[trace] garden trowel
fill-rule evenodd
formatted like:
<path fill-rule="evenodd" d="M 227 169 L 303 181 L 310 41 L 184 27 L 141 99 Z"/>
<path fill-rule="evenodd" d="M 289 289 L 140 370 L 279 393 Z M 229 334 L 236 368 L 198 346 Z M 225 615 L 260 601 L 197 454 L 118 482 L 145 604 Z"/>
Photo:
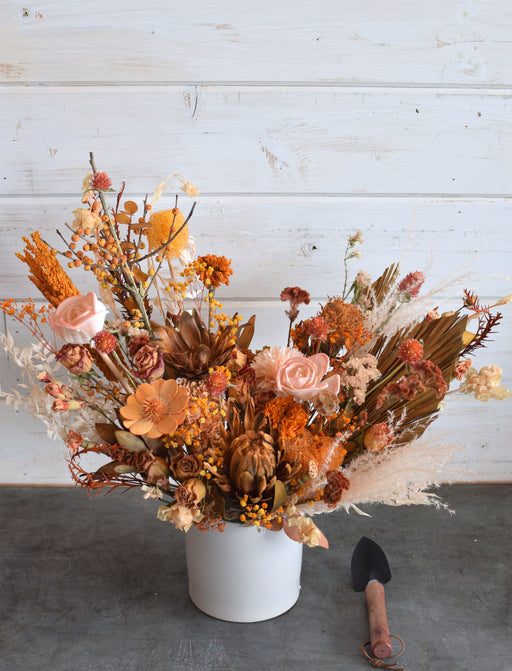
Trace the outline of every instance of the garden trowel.
<path fill-rule="evenodd" d="M 384 659 L 392 656 L 392 647 L 386 613 L 384 589 L 383 585 L 391 579 L 391 574 L 387 559 L 383 551 L 377 543 L 366 537 L 362 537 L 353 552 L 351 564 L 352 580 L 355 591 L 365 591 L 369 616 L 371 650 L 374 657 L 378 659 Z"/>

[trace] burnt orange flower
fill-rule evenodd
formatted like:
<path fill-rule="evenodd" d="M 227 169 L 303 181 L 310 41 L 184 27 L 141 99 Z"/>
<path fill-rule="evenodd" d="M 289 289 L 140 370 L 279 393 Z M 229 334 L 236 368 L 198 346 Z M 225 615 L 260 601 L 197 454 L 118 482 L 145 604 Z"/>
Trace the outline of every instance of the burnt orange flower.
<path fill-rule="evenodd" d="M 216 288 L 223 284 L 229 285 L 229 280 L 234 271 L 230 268 L 231 260 L 223 256 L 207 255 L 203 256 L 199 256 L 197 260 L 199 266 L 198 271 L 199 280 L 208 287 Z"/>
<path fill-rule="evenodd" d="M 159 379 L 150 384 L 146 383 L 141 384 L 134 393 L 127 397 L 127 405 L 120 408 L 120 412 L 124 419 L 124 425 L 132 433 L 136 435 L 145 435 L 149 438 L 156 438 L 164 434 L 172 434 L 185 418 L 186 414 L 185 409 L 188 403 L 189 391 L 185 388 L 178 385 L 174 379 L 165 380 Z"/>
<path fill-rule="evenodd" d="M 340 297 L 334 297 L 329 300 L 320 312 L 320 316 L 328 322 L 329 326 L 329 340 L 338 347 L 344 347 L 348 350 L 352 349 L 355 345 L 366 343 L 370 335 L 365 331 L 364 324 L 364 316 L 359 308 L 355 305 L 344 302 Z"/>
<path fill-rule="evenodd" d="M 303 407 L 292 398 L 288 396 L 273 399 L 266 404 L 264 412 L 268 417 L 273 428 L 276 428 L 284 439 L 292 439 L 304 430 L 308 420 L 308 414 Z"/>

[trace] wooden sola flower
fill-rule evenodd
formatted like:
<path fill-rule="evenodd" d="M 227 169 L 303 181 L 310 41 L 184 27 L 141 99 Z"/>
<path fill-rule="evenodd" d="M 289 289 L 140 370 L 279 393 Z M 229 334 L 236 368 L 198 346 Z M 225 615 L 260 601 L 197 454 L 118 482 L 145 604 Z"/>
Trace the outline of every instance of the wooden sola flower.
<path fill-rule="evenodd" d="M 185 407 L 187 407 L 189 394 L 187 389 L 178 385 L 174 379 L 166 380 L 158 379 L 151 384 L 147 383 L 140 384 L 135 393 L 127 397 L 127 405 L 120 408 L 120 412 L 124 420 L 124 425 L 132 433 L 136 435 L 145 435 L 149 438 L 157 438 L 165 434 L 172 434 L 186 417 Z"/>

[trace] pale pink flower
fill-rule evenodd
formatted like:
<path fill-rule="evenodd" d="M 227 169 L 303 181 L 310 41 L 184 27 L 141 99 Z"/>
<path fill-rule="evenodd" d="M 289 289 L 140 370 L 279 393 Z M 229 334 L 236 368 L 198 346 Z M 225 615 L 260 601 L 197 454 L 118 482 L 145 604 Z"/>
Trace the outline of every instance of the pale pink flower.
<path fill-rule="evenodd" d="M 327 549 L 329 546 L 327 539 L 310 517 L 304 516 L 298 512 L 295 508 L 291 508 L 284 520 L 283 528 L 286 534 L 294 541 L 305 544 L 309 547 L 323 547 Z"/>
<path fill-rule="evenodd" d="M 291 396 L 299 400 L 312 401 L 322 393 L 327 392 L 333 395 L 337 395 L 340 387 L 340 377 L 336 374 L 325 377 L 329 367 L 329 357 L 322 352 L 309 357 L 299 356 L 289 358 L 278 370 L 276 376 L 276 390 L 278 394 Z"/>
<path fill-rule="evenodd" d="M 67 343 L 78 344 L 87 344 L 103 327 L 107 309 L 97 298 L 93 291 L 87 294 L 72 296 L 62 301 L 55 311 L 48 314 L 48 322 L 53 331 Z"/>
<path fill-rule="evenodd" d="M 350 246 L 354 246 L 354 245 L 362 243 L 364 240 L 362 231 L 357 231 L 355 234 L 349 237 L 348 242 Z"/>
<path fill-rule="evenodd" d="M 365 271 L 361 270 L 356 274 L 355 281 L 359 288 L 362 289 L 369 287 L 371 283 L 371 278 L 369 274 Z"/>
<path fill-rule="evenodd" d="M 187 181 L 183 180 L 182 186 L 179 188 L 190 197 L 197 197 L 198 195 L 198 191 L 197 187 L 193 184 Z"/>
<path fill-rule="evenodd" d="M 416 271 L 408 274 L 400 281 L 397 288 L 400 293 L 408 294 L 410 297 L 414 297 L 418 296 L 420 289 L 423 284 L 425 280 L 425 275 L 420 271 Z"/>
<path fill-rule="evenodd" d="M 254 361 L 252 363 L 252 367 L 255 371 L 257 388 L 264 391 L 275 391 L 276 387 L 276 378 L 278 369 L 291 357 L 303 356 L 296 348 L 272 346 L 264 349 L 256 354 Z"/>
<path fill-rule="evenodd" d="M 501 401 L 512 395 L 512 393 L 506 386 L 498 384 L 501 380 L 503 372 L 499 366 L 494 365 L 483 367 L 478 371 L 472 367 L 467 371 L 465 379 L 459 388 L 460 392 L 468 394 L 474 393 L 475 399 L 487 402 L 491 397 Z"/>

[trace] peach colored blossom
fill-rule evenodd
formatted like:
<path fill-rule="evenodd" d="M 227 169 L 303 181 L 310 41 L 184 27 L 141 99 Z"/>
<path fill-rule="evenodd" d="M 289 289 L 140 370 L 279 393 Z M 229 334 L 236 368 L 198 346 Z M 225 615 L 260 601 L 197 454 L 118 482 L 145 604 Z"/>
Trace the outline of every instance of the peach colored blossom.
<path fill-rule="evenodd" d="M 491 397 L 501 401 L 512 395 L 512 393 L 506 386 L 498 384 L 501 380 L 503 372 L 499 366 L 494 365 L 483 367 L 478 371 L 472 367 L 467 371 L 465 379 L 459 388 L 460 392 L 468 394 L 473 393 L 476 400 L 487 402 Z"/>
<path fill-rule="evenodd" d="M 201 511 L 195 508 L 187 508 L 176 503 L 171 506 L 160 506 L 157 515 L 160 520 L 164 521 L 168 521 L 175 525 L 177 529 L 187 532 L 194 523 L 199 523 L 203 517 Z"/>
<path fill-rule="evenodd" d="M 93 291 L 87 294 L 72 296 L 62 301 L 55 311 L 48 314 L 48 322 L 53 331 L 67 343 L 85 345 L 103 328 L 107 309 L 104 304 L 99 301 Z"/>
<path fill-rule="evenodd" d="M 185 418 L 186 414 L 185 409 L 188 403 L 189 393 L 186 388 L 178 385 L 174 379 L 165 380 L 159 379 L 150 384 L 145 382 L 139 386 L 134 394 L 128 396 L 126 405 L 119 410 L 124 419 L 124 426 L 135 435 L 145 435 L 149 438 L 157 438 L 164 434 L 172 434 Z"/>
<path fill-rule="evenodd" d="M 340 387 L 340 376 L 335 374 L 325 379 L 329 364 L 329 357 L 322 352 L 309 357 L 299 356 L 288 359 L 278 370 L 276 376 L 276 389 L 279 394 L 292 396 L 299 400 L 310 401 L 314 399 L 320 394 L 327 391 L 332 395 L 337 395 Z"/>
<path fill-rule="evenodd" d="M 285 532 L 292 540 L 305 544 L 309 547 L 323 547 L 327 549 L 329 546 L 327 539 L 310 517 L 304 516 L 292 506 L 284 520 L 283 528 Z"/>
<path fill-rule="evenodd" d="M 78 228 L 95 230 L 101 223 L 101 218 L 97 213 L 86 208 L 78 208 L 73 211 L 74 217 L 72 225 L 73 229 L 77 230 Z"/>

